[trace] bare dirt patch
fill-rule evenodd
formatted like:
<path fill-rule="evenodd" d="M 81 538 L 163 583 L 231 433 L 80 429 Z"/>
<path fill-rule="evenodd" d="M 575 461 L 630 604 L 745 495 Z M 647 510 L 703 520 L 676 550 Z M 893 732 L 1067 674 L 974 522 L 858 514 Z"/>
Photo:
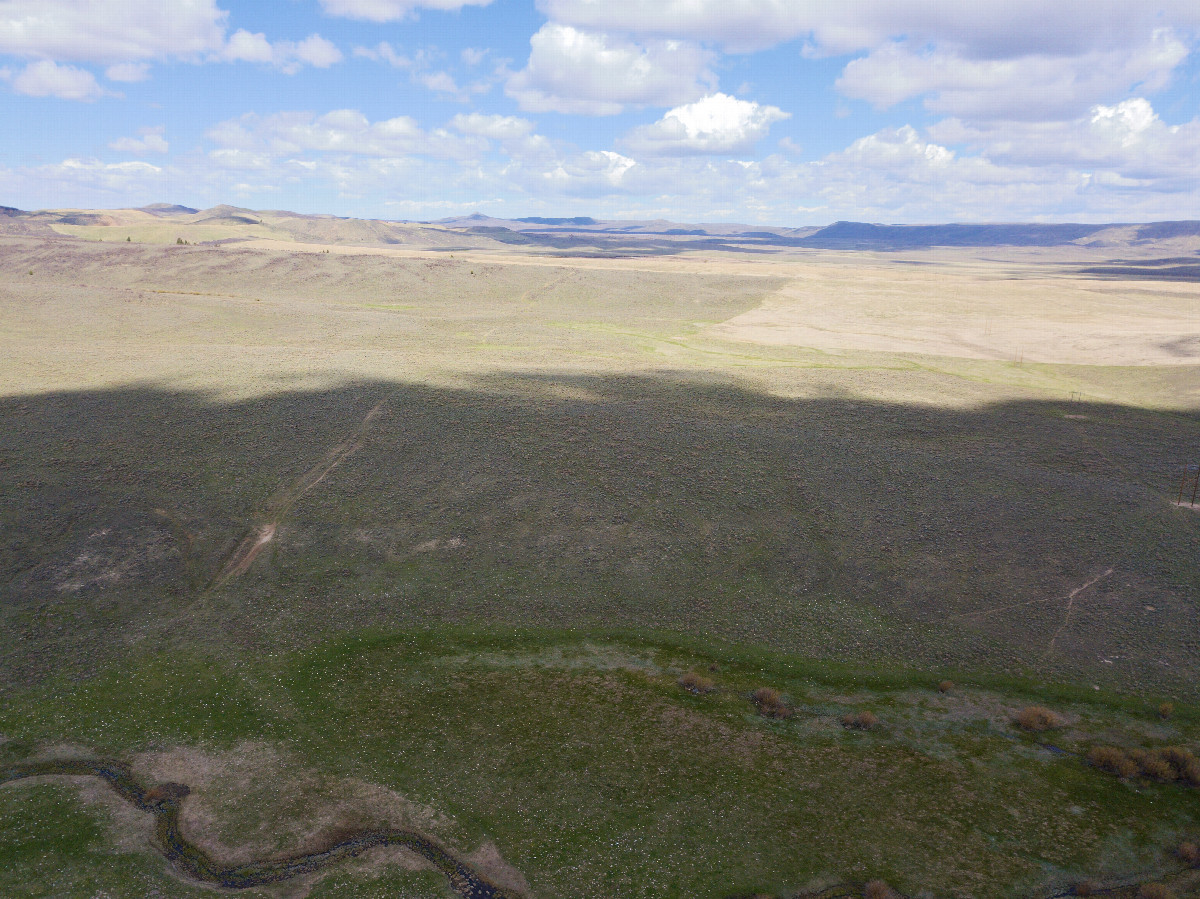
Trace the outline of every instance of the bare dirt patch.
<path fill-rule="evenodd" d="M 80 538 L 69 552 L 69 560 L 56 565 L 52 575 L 54 589 L 61 593 L 75 593 L 88 587 L 105 587 L 153 574 L 164 568 L 173 568 L 180 559 L 179 547 L 171 533 L 163 529 L 142 523 L 121 522 L 93 530 Z"/>
<path fill-rule="evenodd" d="M 453 826 L 447 818 L 388 789 L 356 779 L 329 779 L 302 767 L 275 747 L 262 743 L 243 743 L 229 751 L 212 752 L 188 746 L 138 756 L 132 765 L 134 773 L 150 782 L 187 783 L 192 791 L 183 807 L 182 824 L 192 841 L 229 864 L 244 864 L 269 854 L 315 847 L 327 842 L 329 834 L 369 826 L 396 826 L 431 834 L 444 833 Z"/>

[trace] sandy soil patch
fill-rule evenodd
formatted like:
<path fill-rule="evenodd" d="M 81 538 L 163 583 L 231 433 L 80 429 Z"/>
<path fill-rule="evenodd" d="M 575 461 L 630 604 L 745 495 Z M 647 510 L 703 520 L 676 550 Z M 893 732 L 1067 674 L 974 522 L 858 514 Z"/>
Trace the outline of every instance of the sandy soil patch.
<path fill-rule="evenodd" d="M 380 785 L 353 778 L 328 778 L 296 765 L 293 758 L 266 743 L 242 743 L 230 751 L 212 752 L 189 746 L 137 756 L 132 768 L 146 783 L 175 782 L 187 784 L 192 790 L 183 806 L 182 825 L 189 838 L 226 864 L 246 863 L 276 853 L 286 853 L 318 847 L 332 835 L 368 827 L 391 826 L 414 830 L 440 842 L 455 827 L 452 819 Z M 525 877 L 505 860 L 495 845 L 488 841 L 464 858 L 493 883 L 531 895 Z M 410 871 L 432 868 L 427 861 L 412 851 L 398 847 L 380 847 L 349 863 L 357 871 L 375 875 L 391 864 Z M 292 882 L 287 895 L 303 896 L 324 873 Z"/>

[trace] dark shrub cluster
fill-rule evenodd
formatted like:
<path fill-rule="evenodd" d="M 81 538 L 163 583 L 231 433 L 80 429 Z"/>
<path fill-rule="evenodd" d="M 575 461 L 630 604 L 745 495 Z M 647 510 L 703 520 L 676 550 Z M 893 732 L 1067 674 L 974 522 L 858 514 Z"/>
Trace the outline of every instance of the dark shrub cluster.
<path fill-rule="evenodd" d="M 1121 777 L 1131 777 L 1139 774 L 1148 778 L 1162 782 L 1179 782 L 1200 788 L 1200 760 L 1188 749 L 1181 747 L 1169 747 L 1152 750 L 1133 749 L 1129 750 L 1112 746 L 1100 746 L 1092 749 L 1088 755 L 1088 761 L 1095 767 Z"/>

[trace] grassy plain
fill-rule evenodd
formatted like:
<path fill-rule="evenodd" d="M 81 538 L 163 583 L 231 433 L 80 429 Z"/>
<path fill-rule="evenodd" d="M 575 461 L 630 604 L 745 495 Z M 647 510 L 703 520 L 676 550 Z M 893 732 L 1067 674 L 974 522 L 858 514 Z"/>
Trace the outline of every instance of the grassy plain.
<path fill-rule="evenodd" d="M 1172 505 L 1186 463 L 1200 461 L 1197 285 L 1088 279 L 1051 260 L 973 251 L 899 255 L 795 253 L 600 259 L 337 245 L 168 246 L 0 237 L 0 584 L 3 757 L 97 753 L 129 760 L 150 779 L 189 782 L 185 823 L 223 857 L 285 851 L 339 827 L 378 822 L 420 826 L 528 896 L 770 896 L 884 877 L 909 895 L 1044 896 L 1087 877 L 1120 884 L 1179 871 L 1171 848 L 1200 834 L 1196 789 L 1104 775 L 1081 759 L 1091 745 L 1198 746 L 1200 513 Z M 168 871 L 130 810 L 62 780 L 0 787 L 0 893 L 24 896 L 201 894 Z M 446 884 L 412 861 L 372 857 L 267 894 L 443 896 Z M 1052 705 L 1068 723 L 1050 734 L 1024 734 L 1011 719 L 1028 704 Z M 748 697 L 760 685 L 782 690 L 793 716 L 764 719 Z M 689 669 L 714 679 L 716 691 L 696 697 L 675 683 Z M 841 717 L 869 709 L 881 722 L 867 733 L 844 728 Z"/>

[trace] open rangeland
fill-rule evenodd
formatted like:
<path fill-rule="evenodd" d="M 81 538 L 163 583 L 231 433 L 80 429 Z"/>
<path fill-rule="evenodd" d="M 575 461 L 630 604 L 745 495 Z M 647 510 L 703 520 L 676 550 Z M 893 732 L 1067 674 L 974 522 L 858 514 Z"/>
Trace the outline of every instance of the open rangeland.
<path fill-rule="evenodd" d="M 1197 892 L 1200 830 L 1200 512 L 1175 502 L 1200 458 L 1200 284 L 1099 265 L 1099 255 L 971 249 L 887 254 L 784 249 L 585 259 L 449 236 L 403 246 L 379 244 L 379 226 L 361 225 L 363 249 L 318 230 L 286 242 L 270 219 L 182 226 L 81 224 L 68 236 L 0 236 L 0 781 L 0 893 L 6 896 L 208 896 L 216 884 L 256 897 L 679 897 L 888 895 L 880 880 L 905 896 L 1050 897 L 1088 883 L 1122 897 L 1157 882 L 1181 897 Z M 171 234 L 216 241 L 235 225 L 252 243 L 174 245 Z"/>

